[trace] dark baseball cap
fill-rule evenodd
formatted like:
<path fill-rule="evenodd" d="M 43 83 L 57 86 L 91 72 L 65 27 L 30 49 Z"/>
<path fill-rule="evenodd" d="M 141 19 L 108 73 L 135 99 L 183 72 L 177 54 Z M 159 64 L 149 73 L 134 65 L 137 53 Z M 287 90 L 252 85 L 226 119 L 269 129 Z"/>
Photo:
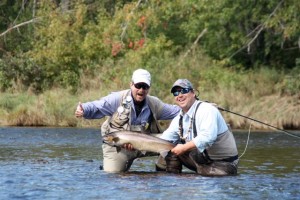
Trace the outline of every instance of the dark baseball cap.
<path fill-rule="evenodd" d="M 173 93 L 175 88 L 178 87 L 190 89 L 193 89 L 193 85 L 192 84 L 189 80 L 185 79 L 178 79 L 173 85 L 171 91 L 171 93 Z"/>

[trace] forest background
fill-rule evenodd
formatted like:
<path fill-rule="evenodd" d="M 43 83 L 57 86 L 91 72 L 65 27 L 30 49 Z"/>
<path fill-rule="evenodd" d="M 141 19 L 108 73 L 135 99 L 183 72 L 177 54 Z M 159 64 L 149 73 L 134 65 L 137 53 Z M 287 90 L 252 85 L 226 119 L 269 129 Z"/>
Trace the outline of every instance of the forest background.
<path fill-rule="evenodd" d="M 147 69 L 152 75 L 151 95 L 156 96 L 168 103 L 174 103 L 170 90 L 172 83 L 179 78 L 188 78 L 199 92 L 200 99 L 216 103 L 221 107 L 284 129 L 300 129 L 300 5 L 298 0 L 245 0 L 241 1 L 219 0 L 212 1 L 206 0 L 69 0 L 1 0 L 0 5 L 0 126 L 47 126 L 98 127 L 103 120 L 86 120 L 74 118 L 74 113 L 78 102 L 92 101 L 117 90 L 128 89 L 132 73 L 137 68 Z M 245 129 L 251 126 L 258 129 L 265 129 L 269 127 L 226 112 L 222 112 L 231 127 Z"/>

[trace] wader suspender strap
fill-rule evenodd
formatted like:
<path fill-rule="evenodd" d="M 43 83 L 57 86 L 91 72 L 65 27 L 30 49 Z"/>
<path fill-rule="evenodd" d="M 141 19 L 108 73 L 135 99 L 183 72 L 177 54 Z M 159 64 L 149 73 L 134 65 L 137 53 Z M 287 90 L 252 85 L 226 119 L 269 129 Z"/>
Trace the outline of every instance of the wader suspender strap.
<path fill-rule="evenodd" d="M 193 129 L 194 133 L 194 137 L 198 136 L 197 135 L 196 123 L 195 120 L 196 122 L 195 118 L 196 114 L 198 108 L 201 103 L 201 101 L 197 106 L 195 110 L 194 117 Z M 234 156 L 228 158 L 220 160 L 222 161 L 229 162 L 232 162 L 236 160 L 237 158 L 238 160 L 238 155 Z M 206 148 L 203 152 L 204 155 L 203 156 L 209 161 L 213 161 L 209 156 L 207 151 Z"/>
<path fill-rule="evenodd" d="M 179 134 L 182 144 L 186 143 L 185 142 L 185 138 L 183 138 L 183 123 L 182 125 L 183 121 L 182 123 L 183 119 L 183 115 L 180 114 L 179 125 Z M 193 127 L 194 137 L 198 136 L 197 135 L 197 132 L 195 123 L 195 119 L 196 113 L 200 104 L 202 104 L 200 103 L 202 102 L 198 103 L 195 110 L 194 115 L 191 120 L 192 120 L 194 121 L 190 123 L 193 123 Z"/>
<path fill-rule="evenodd" d="M 194 117 L 193 128 L 194 137 L 198 136 L 197 135 L 196 123 L 196 119 L 195 116 L 196 118 L 196 113 L 198 109 L 199 105 L 203 102 L 198 103 L 198 104 L 196 108 L 194 114 L 194 115 L 193 119 Z"/>
<path fill-rule="evenodd" d="M 185 139 L 183 137 L 183 127 L 182 122 L 183 124 L 182 120 L 183 122 L 183 116 L 180 112 L 179 126 L 179 136 L 182 144 L 186 143 L 185 142 Z"/>
<path fill-rule="evenodd" d="M 195 120 L 196 113 L 198 109 L 199 105 L 203 102 L 200 102 L 197 106 L 194 113 L 194 117 L 193 128 L 194 137 L 198 136 L 197 135 L 196 122 L 196 118 Z M 203 151 L 203 155 L 205 159 L 206 158 L 208 162 L 212 161 L 209 156 L 206 149 Z"/>

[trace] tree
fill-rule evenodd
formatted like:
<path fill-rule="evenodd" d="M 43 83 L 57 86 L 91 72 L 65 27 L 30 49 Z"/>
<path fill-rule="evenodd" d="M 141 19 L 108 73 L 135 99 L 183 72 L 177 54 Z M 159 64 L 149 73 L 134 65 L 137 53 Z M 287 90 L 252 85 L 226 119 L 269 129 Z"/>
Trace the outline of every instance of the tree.
<path fill-rule="evenodd" d="M 106 71 L 107 80 L 115 80 L 125 61 L 132 68 L 144 66 L 159 72 L 166 59 L 176 57 L 189 49 L 192 44 L 218 63 L 239 69 L 251 69 L 263 66 L 274 67 L 278 69 L 290 69 L 299 65 L 300 5 L 297 0 L 250 0 L 240 1 L 218 0 L 213 1 L 203 0 L 190 0 L 186 1 L 178 0 L 167 1 L 159 0 L 152 1 L 142 0 L 137 1 L 127 0 L 105 0 L 101 1 L 91 0 L 55 0 L 47 1 L 29 0 L 25 1 L 3 0 L 0 4 L 1 17 L 0 24 L 0 87 L 4 90 L 18 83 L 23 84 L 27 87 L 33 87 L 40 91 L 56 86 L 70 88 L 74 91 L 78 86 L 81 74 L 92 77 L 100 71 Z"/>
<path fill-rule="evenodd" d="M 208 32 L 200 44 L 211 57 L 217 60 L 230 61 L 231 65 L 243 66 L 247 68 L 251 68 L 264 65 L 280 68 L 293 68 L 296 64 L 296 59 L 299 58 L 299 46 L 298 44 L 300 32 L 300 4 L 295 0 L 283 0 L 279 2 L 274 0 L 240 1 L 217 0 L 209 3 L 206 1 L 190 1 L 187 3 L 192 8 L 189 16 L 189 20 L 182 25 L 182 27 L 190 38 L 195 38 L 199 29 L 207 28 Z"/>

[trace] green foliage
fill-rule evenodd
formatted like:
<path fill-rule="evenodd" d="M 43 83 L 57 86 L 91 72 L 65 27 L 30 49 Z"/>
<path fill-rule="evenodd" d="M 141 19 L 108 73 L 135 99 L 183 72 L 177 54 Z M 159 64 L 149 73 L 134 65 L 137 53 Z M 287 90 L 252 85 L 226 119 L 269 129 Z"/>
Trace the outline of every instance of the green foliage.
<path fill-rule="evenodd" d="M 284 76 L 284 81 L 282 82 L 281 89 L 282 94 L 293 95 L 298 95 L 300 98 L 300 66 L 298 66 L 294 68 L 290 71 L 290 73 Z"/>
<path fill-rule="evenodd" d="M 279 83 L 282 83 L 284 77 L 283 73 L 279 73 L 278 70 L 266 68 L 261 68 L 257 70 L 251 71 L 246 71 L 238 73 L 234 70 L 225 69 L 219 66 L 215 66 L 203 70 L 201 76 L 199 83 L 200 87 L 200 93 L 208 93 L 213 90 L 214 91 L 242 91 L 244 95 L 248 97 L 252 97 L 257 98 L 263 96 L 267 96 L 278 92 L 284 87 Z"/>
<path fill-rule="evenodd" d="M 63 1 L 40 1 L 34 6 L 35 1 L 9 1 L 5 0 L 0 3 L 0 10 L 3 14 L 0 21 L 0 30 L 5 31 L 8 27 L 37 17 L 38 22 L 15 29 L 0 39 L 0 84 L 1 90 L 30 90 L 37 93 L 53 88 L 61 87 L 66 88 L 73 93 L 81 89 L 80 85 L 88 83 L 84 79 L 95 79 L 112 88 L 124 87 L 123 82 L 128 81 L 134 69 L 142 67 L 159 75 L 153 79 L 163 86 L 170 81 L 165 79 L 166 74 L 171 79 L 176 78 L 186 72 L 192 71 L 191 78 L 197 80 L 199 76 L 204 78 L 204 85 L 214 88 L 220 88 L 222 84 L 227 87 L 242 87 L 246 88 L 247 84 L 243 84 L 242 75 L 231 76 L 229 72 L 244 73 L 246 69 L 251 73 L 255 73 L 266 66 L 272 70 L 293 69 L 296 65 L 296 60 L 300 59 L 298 43 L 300 31 L 300 5 L 297 0 L 275 1 L 276 0 L 240 1 L 217 0 L 215 1 L 183 0 L 165 1 L 160 0 L 152 1 L 111 0 L 97 1 L 76 0 L 65 6 Z M 194 50 L 188 59 L 195 59 L 200 55 L 201 59 L 214 60 L 211 70 L 197 73 L 203 66 L 197 61 L 189 62 L 184 55 L 192 45 Z M 220 65 L 228 67 L 229 71 L 224 73 Z M 208 31 L 196 42 L 204 29 Z M 277 84 L 278 88 L 291 84 Z M 160 73 L 167 70 L 168 74 Z"/>
<path fill-rule="evenodd" d="M 45 116 L 49 116 L 46 123 L 58 125 L 64 124 L 70 126 L 74 126 L 74 123 L 76 123 L 76 121 L 73 116 L 75 107 L 77 102 L 74 102 L 74 98 L 69 94 L 64 93 L 64 91 L 60 90 L 54 90 L 56 91 L 47 92 L 42 95 L 42 98 L 44 103 L 44 107 L 43 109 L 45 113 Z"/>
<path fill-rule="evenodd" d="M 77 103 L 75 98 L 63 90 L 53 90 L 40 95 L 33 95 L 26 93 L 21 92 L 17 94 L 1 93 L 0 98 L 0 108 L 1 112 L 0 121 L 2 123 L 4 118 L 7 125 L 26 126 L 74 126 L 77 124 L 77 120 L 73 115 L 76 104 Z"/>
<path fill-rule="evenodd" d="M 41 66 L 35 64 L 35 62 L 30 58 L 23 55 L 19 55 L 20 57 L 7 56 L 0 60 L 0 89 L 3 91 L 12 88 L 16 90 L 22 90 L 22 88 L 30 88 L 34 92 L 38 92 L 42 91 L 45 79 L 44 80 L 45 75 L 45 71 L 42 70 Z"/>
<path fill-rule="evenodd" d="M 186 35 L 191 38 L 195 38 L 200 31 L 207 27 L 208 32 L 200 43 L 208 54 L 213 58 L 219 60 L 230 58 L 230 65 L 241 64 L 245 67 L 250 68 L 261 65 L 268 65 L 280 68 L 292 68 L 295 64 L 295 60 L 299 55 L 299 49 L 297 44 L 299 35 L 300 7 L 296 0 L 280 1 L 283 2 L 265 0 L 253 1 L 225 1 L 219 0 L 208 3 L 207 1 L 188 1 L 192 10 L 188 20 L 182 24 L 182 28 L 186 31 Z"/>
<path fill-rule="evenodd" d="M 19 24 L 29 20 L 33 14 L 32 9 L 33 5 L 31 1 L 4 0 L 1 0 L 0 5 L 0 34 L 4 33 L 7 30 Z M 18 28 L 8 32 L 0 38 L 0 59 L 4 55 L 8 54 L 12 55 L 20 53 L 27 50 L 31 48 L 30 43 L 32 32 L 32 25 L 22 26 Z"/>
<path fill-rule="evenodd" d="M 28 104 L 33 104 L 34 100 L 33 101 L 34 97 L 33 96 L 29 96 L 24 94 L 17 94 L 19 95 L 13 94 L 1 94 L 0 102 L 0 106 L 1 110 L 3 110 L 8 111 L 6 112 L 12 111 L 17 107 L 22 104 L 26 102 L 28 102 Z"/>
<path fill-rule="evenodd" d="M 234 106 L 242 111 L 261 110 L 272 103 L 276 105 L 278 94 L 292 102 L 296 111 L 300 92 L 299 78 L 300 70 L 299 40 L 300 30 L 300 5 L 297 0 L 274 1 L 276 0 L 239 1 L 217 0 L 213 1 L 203 0 L 161 0 L 145 1 L 117 0 L 33 1 L 1 0 L 0 8 L 0 91 L 7 91 L 0 94 L 0 104 L 1 112 L 0 123 L 5 122 L 11 125 L 34 125 L 75 126 L 79 122 L 72 116 L 78 100 L 87 101 L 106 95 L 112 91 L 128 88 L 132 72 L 138 68 L 144 68 L 150 71 L 152 78 L 151 94 L 159 97 L 166 102 L 172 102 L 173 98 L 170 92 L 171 85 L 177 78 L 188 78 L 200 92 L 200 99 L 217 102 L 226 107 Z M 284 107 L 282 112 L 291 113 L 291 120 L 298 117 Z M 36 22 L 17 27 L 15 26 L 27 22 L 34 18 Z M 200 35 L 203 30 L 207 30 L 204 35 Z M 30 95 L 36 92 L 40 95 Z"/>

